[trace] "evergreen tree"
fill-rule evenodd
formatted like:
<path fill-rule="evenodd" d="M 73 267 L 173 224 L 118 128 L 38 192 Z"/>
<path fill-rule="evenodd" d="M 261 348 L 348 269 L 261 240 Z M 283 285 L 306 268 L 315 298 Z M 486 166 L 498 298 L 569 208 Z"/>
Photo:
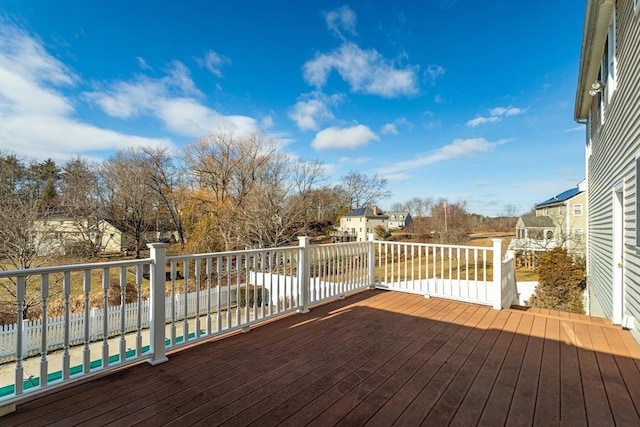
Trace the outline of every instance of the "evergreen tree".
<path fill-rule="evenodd" d="M 586 283 L 584 270 L 575 262 L 564 248 L 558 247 L 543 254 L 540 258 L 538 269 L 539 281 L 534 293 L 528 301 L 528 305 L 536 307 L 551 309 L 582 314 L 584 313 L 583 298 L 583 293 Z"/>

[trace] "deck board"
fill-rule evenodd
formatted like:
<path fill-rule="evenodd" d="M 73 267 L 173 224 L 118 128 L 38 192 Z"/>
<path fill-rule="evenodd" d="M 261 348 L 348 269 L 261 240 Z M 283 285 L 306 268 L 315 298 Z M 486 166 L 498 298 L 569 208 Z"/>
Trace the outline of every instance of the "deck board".
<path fill-rule="evenodd" d="M 169 354 L 169 361 L 156 367 L 143 363 L 37 397 L 20 404 L 16 412 L 0 419 L 1 426 L 78 425 L 150 426 L 163 425 L 293 426 L 304 425 L 456 425 L 640 425 L 640 346 L 628 332 L 605 321 L 540 309 L 495 311 L 487 307 L 388 291 L 369 291 L 313 308 L 308 314 L 294 314 L 242 333 L 206 342 Z"/>

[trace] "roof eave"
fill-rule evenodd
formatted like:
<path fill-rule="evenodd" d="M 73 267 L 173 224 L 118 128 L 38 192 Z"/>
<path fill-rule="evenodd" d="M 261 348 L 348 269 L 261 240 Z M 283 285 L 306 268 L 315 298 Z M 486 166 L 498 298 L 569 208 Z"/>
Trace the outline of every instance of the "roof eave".
<path fill-rule="evenodd" d="M 601 61 L 609 25 L 615 4 L 615 0 L 588 0 L 585 18 L 579 69 L 579 73 L 574 116 L 575 120 L 586 119 L 588 116 L 592 97 L 589 93 L 591 86 L 597 78 Z"/>

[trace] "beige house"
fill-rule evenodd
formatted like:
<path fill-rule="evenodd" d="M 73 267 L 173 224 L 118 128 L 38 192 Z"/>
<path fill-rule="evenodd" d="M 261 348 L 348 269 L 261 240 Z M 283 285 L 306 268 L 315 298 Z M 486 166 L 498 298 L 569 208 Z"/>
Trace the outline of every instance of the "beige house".
<path fill-rule="evenodd" d="M 81 250 L 84 245 L 94 246 L 101 253 L 120 253 L 123 248 L 123 232 L 106 220 L 100 220 L 94 225 L 89 225 L 89 220 L 85 218 L 81 219 L 63 215 L 53 215 L 44 219 L 36 221 L 32 235 L 33 247 L 39 256 L 72 254 L 75 250 Z"/>
<path fill-rule="evenodd" d="M 376 207 L 366 207 L 353 210 L 340 218 L 339 234 L 349 237 L 357 241 L 367 241 L 367 233 L 375 233 L 376 226 L 382 226 L 385 230 L 389 231 L 389 216 L 383 213 Z"/>
<path fill-rule="evenodd" d="M 509 249 L 526 252 L 543 252 L 558 246 L 565 247 L 571 254 L 585 256 L 587 223 L 586 204 L 586 181 L 582 181 L 578 185 L 536 205 L 535 210 L 535 216 L 524 216 L 519 218 L 516 225 L 516 238 L 511 241 Z"/>

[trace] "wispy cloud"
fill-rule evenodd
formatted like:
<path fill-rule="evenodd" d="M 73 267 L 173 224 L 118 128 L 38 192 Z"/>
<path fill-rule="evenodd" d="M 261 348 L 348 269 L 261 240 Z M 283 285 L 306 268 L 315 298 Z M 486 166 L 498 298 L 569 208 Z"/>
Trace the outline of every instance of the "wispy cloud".
<path fill-rule="evenodd" d="M 379 137 L 365 125 L 356 125 L 356 126 L 345 128 L 331 127 L 323 130 L 317 133 L 311 145 L 316 151 L 331 149 L 354 149 L 361 146 L 367 145 L 369 142 L 379 140 Z"/>
<path fill-rule="evenodd" d="M 340 163 L 344 164 L 348 163 L 352 165 L 361 165 L 366 163 L 370 161 L 370 159 L 366 157 L 356 157 L 356 158 L 343 156 L 339 159 Z"/>
<path fill-rule="evenodd" d="M 431 64 L 427 66 L 425 73 L 425 74 L 430 84 L 433 86 L 436 84 L 437 79 L 445 74 L 446 70 L 445 68 L 439 65 Z"/>
<path fill-rule="evenodd" d="M 409 129 L 413 129 L 413 124 L 404 117 L 400 117 L 391 123 L 386 123 L 382 128 L 380 133 L 389 135 L 387 134 L 397 135 L 400 133 L 398 128 L 403 127 Z"/>
<path fill-rule="evenodd" d="M 343 30 L 353 35 L 356 35 L 356 28 L 357 18 L 355 12 L 347 6 L 343 6 L 330 12 L 325 13 L 325 18 L 328 29 L 332 31 L 336 36 L 344 40 Z"/>
<path fill-rule="evenodd" d="M 490 142 L 483 138 L 474 138 L 470 139 L 456 139 L 450 144 L 444 146 L 439 149 L 417 157 L 411 160 L 400 162 L 388 167 L 379 169 L 378 173 L 385 176 L 407 171 L 443 161 L 461 157 L 467 157 L 492 151 L 498 146 L 509 141 L 507 140 L 501 140 L 494 142 Z"/>
<path fill-rule="evenodd" d="M 489 116 L 479 116 L 466 122 L 466 126 L 470 127 L 474 127 L 479 126 L 484 124 L 495 123 L 501 121 L 505 117 L 509 117 L 519 115 L 524 113 L 528 109 L 523 109 L 511 106 L 506 107 L 497 107 L 489 110 Z"/>
<path fill-rule="evenodd" d="M 335 105 L 341 102 L 343 96 L 339 94 L 327 95 L 320 92 L 313 92 L 300 95 L 295 105 L 289 110 L 288 115 L 296 124 L 300 130 L 318 130 L 321 124 L 333 120 L 334 116 L 331 111 L 330 107 Z"/>
<path fill-rule="evenodd" d="M 222 77 L 222 72 L 221 70 L 224 65 L 231 63 L 230 59 L 210 49 L 203 58 L 196 58 L 196 62 L 202 67 L 207 69 L 213 74 L 218 77 Z"/>
<path fill-rule="evenodd" d="M 34 159 L 49 157 L 58 160 L 85 153 L 89 154 L 140 145 L 168 147 L 172 145 L 171 140 L 164 138 L 150 138 L 126 134 L 84 123 L 76 117 L 75 105 L 82 100 L 64 94 L 82 83 L 80 76 L 48 52 L 37 37 L 28 33 L 11 22 L 0 18 L 0 108 L 2 112 L 2 124 L 0 128 L 0 141 L 11 141 L 11 149 L 18 154 Z"/>
<path fill-rule="evenodd" d="M 152 70 L 152 68 L 146 61 L 143 57 L 138 56 L 136 58 L 138 62 L 139 67 L 144 70 Z"/>
<path fill-rule="evenodd" d="M 345 42 L 342 46 L 328 53 L 318 53 L 315 58 L 305 63 L 303 67 L 304 77 L 307 83 L 319 89 L 325 85 L 331 72 L 335 70 L 344 81 L 348 83 L 352 92 L 377 95 L 389 98 L 418 94 L 417 66 L 397 67 L 394 61 L 385 58 L 374 49 L 365 50 L 350 42 Z"/>

